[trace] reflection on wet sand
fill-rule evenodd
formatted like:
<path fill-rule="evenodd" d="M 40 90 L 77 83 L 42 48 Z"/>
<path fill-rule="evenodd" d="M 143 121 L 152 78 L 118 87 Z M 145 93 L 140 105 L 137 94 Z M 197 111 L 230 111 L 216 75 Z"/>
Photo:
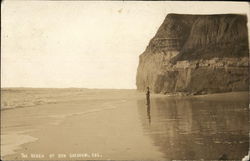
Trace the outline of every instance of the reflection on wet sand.
<path fill-rule="evenodd" d="M 138 109 L 143 127 L 145 135 L 148 135 L 152 139 L 154 143 L 164 155 L 166 159 L 181 159 L 179 160 L 188 159 L 206 159 L 210 160 L 227 159 L 231 160 L 236 159 L 238 160 L 244 157 L 248 152 L 249 139 L 248 138 L 248 99 L 229 98 L 234 96 L 229 96 L 226 98 L 213 98 L 185 97 L 151 98 L 151 102 L 150 105 L 146 106 L 145 100 L 138 100 Z"/>
<path fill-rule="evenodd" d="M 151 119 L 150 108 L 150 104 L 147 104 L 147 114 L 149 122 L 150 125 L 151 123 Z"/>

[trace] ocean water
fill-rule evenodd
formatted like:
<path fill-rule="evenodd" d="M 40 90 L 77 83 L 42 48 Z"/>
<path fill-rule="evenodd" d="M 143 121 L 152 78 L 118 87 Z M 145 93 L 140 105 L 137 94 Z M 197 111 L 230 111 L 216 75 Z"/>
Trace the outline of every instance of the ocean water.
<path fill-rule="evenodd" d="M 73 88 L 64 89 L 60 89 L 34 88 L 4 88 L 2 89 L 1 90 L 1 110 L 5 110 L 15 108 L 20 108 L 38 105 L 45 104 L 50 104 L 62 102 L 66 102 L 80 100 L 84 98 L 88 100 L 89 99 L 93 99 L 95 93 L 99 93 L 101 96 L 102 90 L 77 89 Z"/>
<path fill-rule="evenodd" d="M 69 89 L 44 89 L 10 88 L 12 89 L 1 89 L 1 158 L 7 160 L 34 160 L 38 159 L 53 160 L 67 159 L 94 160 L 99 159 L 104 160 L 108 159 L 117 160 L 195 160 L 201 159 L 208 160 L 228 159 L 229 160 L 241 160 L 244 156 L 248 154 L 249 144 L 249 123 L 248 92 L 242 92 L 206 95 L 202 96 L 187 96 L 183 97 L 177 96 L 151 95 L 150 104 L 147 105 L 145 94 L 132 90 Z M 64 154 L 66 158 L 49 157 L 51 153 L 56 154 Z M 43 158 L 34 158 L 32 154 L 40 154 Z M 28 156 L 24 157 L 24 153 Z"/>

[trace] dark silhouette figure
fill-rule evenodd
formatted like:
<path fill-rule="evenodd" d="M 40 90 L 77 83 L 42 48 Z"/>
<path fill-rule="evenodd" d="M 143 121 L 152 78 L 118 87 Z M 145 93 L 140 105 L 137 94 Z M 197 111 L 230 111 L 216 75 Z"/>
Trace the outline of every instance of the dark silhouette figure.
<path fill-rule="evenodd" d="M 147 89 L 146 95 L 147 105 L 150 105 L 150 91 L 148 86 Z"/>

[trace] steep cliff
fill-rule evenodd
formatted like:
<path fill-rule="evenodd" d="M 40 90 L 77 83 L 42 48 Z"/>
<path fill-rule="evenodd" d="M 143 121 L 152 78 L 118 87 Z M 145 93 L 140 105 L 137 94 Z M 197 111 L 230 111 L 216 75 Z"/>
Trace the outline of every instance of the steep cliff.
<path fill-rule="evenodd" d="M 243 15 L 230 14 L 212 15 L 194 15 L 172 14 L 168 14 L 163 23 L 158 30 L 155 36 L 150 40 L 149 44 L 143 54 L 140 55 L 139 65 L 137 71 L 136 85 L 138 89 L 144 91 L 148 85 L 152 91 L 156 93 L 173 93 L 180 92 L 190 94 L 198 94 L 234 91 L 248 90 L 248 73 L 249 61 L 248 56 L 249 52 L 248 45 L 247 16 Z"/>

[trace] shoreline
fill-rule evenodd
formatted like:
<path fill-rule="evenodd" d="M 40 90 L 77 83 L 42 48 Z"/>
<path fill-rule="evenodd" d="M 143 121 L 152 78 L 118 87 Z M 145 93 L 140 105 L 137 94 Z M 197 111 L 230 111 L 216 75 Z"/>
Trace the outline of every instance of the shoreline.
<path fill-rule="evenodd" d="M 212 93 L 196 94 L 192 94 L 185 92 L 167 93 L 168 94 L 158 93 L 152 93 L 151 92 L 150 97 L 174 97 L 191 98 L 189 97 L 198 98 L 203 98 L 215 96 L 228 95 L 232 94 L 235 95 L 244 93 L 248 93 L 249 96 L 249 91 L 232 91 L 230 92 L 224 92 Z M 19 105 L 15 107 L 5 107 L 1 105 L 0 111 L 7 111 L 16 109 L 21 108 L 34 107 L 42 105 L 48 105 L 53 104 L 66 103 L 63 101 L 49 100 L 51 101 L 44 101 L 34 102 L 34 104 L 20 105 Z M 133 90 L 140 95 L 144 95 L 145 91 L 140 91 L 136 89 L 130 89 Z M 66 102 L 74 101 L 79 101 L 82 99 L 75 99 L 77 100 L 72 99 L 72 100 Z M 2 97 L 4 96 L 1 96 L 2 100 L 3 103 L 4 101 Z M 97 90 L 95 89 L 89 89 L 92 90 Z M 102 90 L 107 90 L 105 89 L 99 89 Z M 43 90 L 47 90 L 49 89 L 45 89 Z M 52 88 L 51 88 L 52 90 L 54 89 Z M 66 89 L 67 88 L 63 89 L 66 90 Z M 70 87 L 69 90 L 71 90 Z M 113 90 L 116 91 L 116 89 Z M 25 89 L 28 90 L 30 89 Z M 123 89 L 126 90 L 128 89 Z M 70 95 L 73 96 L 75 95 Z M 70 96 L 69 94 L 68 96 Z"/>
<path fill-rule="evenodd" d="M 175 97 L 205 97 L 214 96 L 221 95 L 236 94 L 248 93 L 249 95 L 249 91 L 233 91 L 229 92 L 224 92 L 212 93 L 196 94 L 192 94 L 184 92 L 169 93 L 165 94 L 161 93 L 151 93 L 151 96 L 160 96 L 173 97 L 177 96 Z M 143 93 L 142 91 L 141 93 Z"/>

